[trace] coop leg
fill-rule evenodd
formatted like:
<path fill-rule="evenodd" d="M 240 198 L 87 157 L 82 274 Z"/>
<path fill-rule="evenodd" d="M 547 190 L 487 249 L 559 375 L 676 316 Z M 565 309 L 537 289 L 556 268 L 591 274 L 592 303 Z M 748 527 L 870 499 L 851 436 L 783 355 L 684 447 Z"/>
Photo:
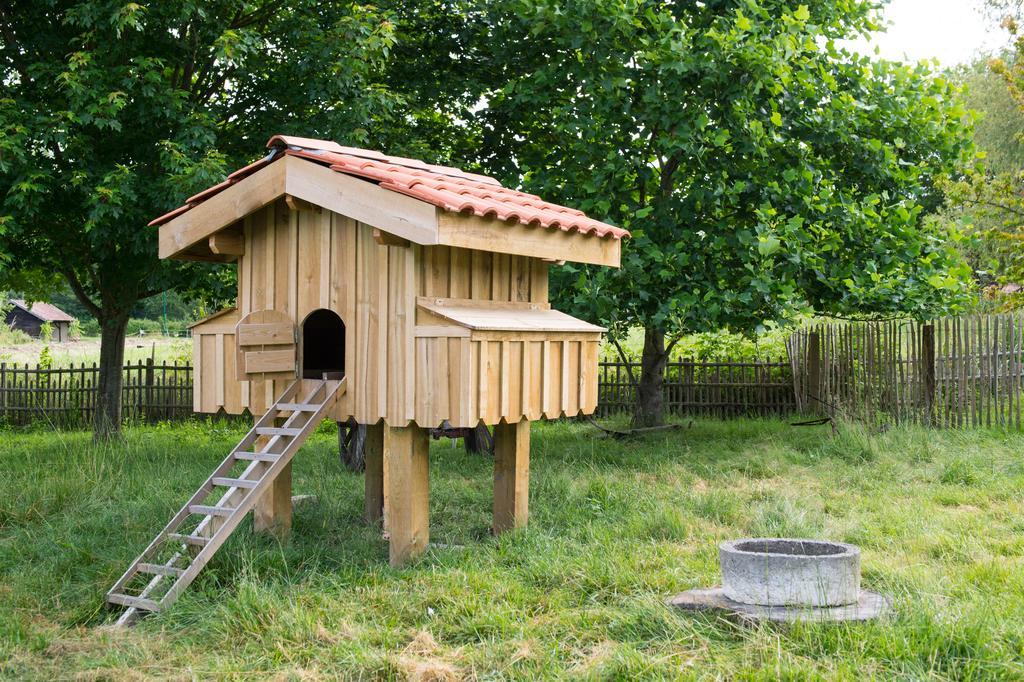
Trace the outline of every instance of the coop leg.
<path fill-rule="evenodd" d="M 384 520 L 384 442 L 384 423 L 382 421 L 366 427 L 366 437 L 364 446 L 365 478 L 364 514 L 367 522 L 376 523 Z"/>
<path fill-rule="evenodd" d="M 429 541 L 429 469 L 428 465 L 429 431 L 413 424 L 408 427 L 383 427 L 384 512 L 390 543 L 389 557 L 391 565 L 398 566 L 425 551 Z"/>
<path fill-rule="evenodd" d="M 495 534 L 526 525 L 528 517 L 530 429 L 530 422 L 524 419 L 514 424 L 502 422 L 494 426 L 494 484 L 493 507 L 493 530 Z"/>
<path fill-rule="evenodd" d="M 280 538 L 284 538 L 289 534 L 292 524 L 292 463 L 289 462 L 271 484 L 269 489 L 264 493 L 254 508 L 253 529 L 258 532 L 268 532 Z"/>

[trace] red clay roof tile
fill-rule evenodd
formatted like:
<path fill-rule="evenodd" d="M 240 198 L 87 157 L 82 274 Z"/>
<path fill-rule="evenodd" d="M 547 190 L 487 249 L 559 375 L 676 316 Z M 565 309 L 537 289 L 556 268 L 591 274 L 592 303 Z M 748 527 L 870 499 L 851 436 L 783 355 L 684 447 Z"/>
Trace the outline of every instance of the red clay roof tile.
<path fill-rule="evenodd" d="M 326 165 L 334 171 L 376 182 L 383 188 L 418 199 L 450 212 L 468 213 L 479 216 L 569 232 L 619 239 L 629 235 L 626 230 L 589 218 L 582 211 L 546 202 L 537 196 L 504 187 L 493 178 L 449 167 L 432 165 L 419 160 L 390 156 L 374 151 L 341 146 L 335 142 L 279 135 L 271 138 L 267 145 L 272 151 L 268 156 L 229 175 L 227 180 L 188 199 L 186 205 L 152 221 L 150 225 L 163 224 L 284 155 L 290 155 Z"/>

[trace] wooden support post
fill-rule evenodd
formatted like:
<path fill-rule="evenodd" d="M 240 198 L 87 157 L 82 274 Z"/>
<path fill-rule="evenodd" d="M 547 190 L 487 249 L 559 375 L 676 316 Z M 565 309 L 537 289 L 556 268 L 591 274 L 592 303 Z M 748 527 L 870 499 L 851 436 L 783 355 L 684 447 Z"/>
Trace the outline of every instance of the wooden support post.
<path fill-rule="evenodd" d="M 290 532 L 292 524 L 292 463 L 289 462 L 255 505 L 253 515 L 253 527 L 255 532 L 267 532 L 280 538 L 286 537 Z"/>
<path fill-rule="evenodd" d="M 934 325 L 926 324 L 921 326 L 922 390 L 922 405 L 924 413 L 924 423 L 930 425 L 932 421 L 936 382 L 936 361 Z"/>
<path fill-rule="evenodd" d="M 258 532 L 267 532 L 279 538 L 284 538 L 290 533 L 292 522 L 292 463 L 289 462 L 257 502 L 253 511 L 253 531 Z M 254 448 L 258 451 L 263 449 L 267 437 L 260 436 Z"/>
<path fill-rule="evenodd" d="M 494 486 L 493 509 L 493 530 L 495 534 L 526 525 L 528 517 L 530 430 L 530 422 L 525 419 L 511 425 L 502 421 L 494 427 Z"/>
<path fill-rule="evenodd" d="M 378 523 L 384 519 L 384 422 L 380 422 L 366 427 L 366 437 L 363 448 L 365 466 L 364 485 L 365 494 L 364 501 L 364 513 L 366 521 L 370 523 Z"/>
<path fill-rule="evenodd" d="M 820 335 L 818 331 L 811 331 L 807 338 L 806 361 L 807 365 L 806 382 L 804 394 L 804 409 L 809 412 L 821 412 L 824 406 L 820 399 L 821 368 Z"/>
<path fill-rule="evenodd" d="M 411 423 L 409 427 L 395 427 L 383 426 L 383 470 L 385 523 L 390 542 L 389 558 L 392 566 L 399 566 L 425 551 L 429 541 L 429 431 Z"/>

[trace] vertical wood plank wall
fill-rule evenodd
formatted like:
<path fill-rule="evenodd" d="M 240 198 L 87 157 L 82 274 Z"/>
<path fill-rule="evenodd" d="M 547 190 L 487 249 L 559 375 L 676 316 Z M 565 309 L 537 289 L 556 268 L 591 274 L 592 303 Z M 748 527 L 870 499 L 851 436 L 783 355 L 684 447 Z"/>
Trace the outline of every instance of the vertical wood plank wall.
<path fill-rule="evenodd" d="M 548 264 L 540 259 L 442 246 L 387 246 L 376 243 L 372 227 L 326 210 L 292 210 L 281 200 L 244 219 L 245 254 L 238 259 L 238 312 L 229 324 L 254 311 L 269 308 L 285 312 L 299 325 L 311 311 L 326 307 L 338 313 L 346 325 L 346 373 L 350 382 L 332 417 L 340 421 L 352 416 L 361 423 L 374 423 L 383 417 L 391 426 L 404 426 L 412 419 L 422 426 L 437 426 L 446 419 L 453 426 L 474 426 L 481 418 L 488 423 L 593 412 L 597 402 L 597 357 L 600 334 L 489 333 L 481 337 L 415 337 L 416 324 L 437 324 L 416 307 L 416 296 L 548 304 Z M 217 331 L 203 324 L 194 328 L 198 384 L 196 411 L 215 412 L 221 405 L 231 414 L 248 407 L 253 414 L 263 413 L 285 386 L 287 381 L 234 381 L 234 336 L 224 331 L 227 321 L 219 317 Z"/>
<path fill-rule="evenodd" d="M 416 338 L 417 394 L 416 423 L 435 424 L 447 419 L 452 426 L 473 426 L 481 419 L 488 424 L 495 424 L 504 419 L 514 424 L 523 417 L 532 420 L 593 413 L 597 407 L 598 389 L 597 366 L 600 334 L 567 334 L 562 341 L 557 334 L 537 334 L 496 333 L 478 335 L 474 338 Z"/>
<path fill-rule="evenodd" d="M 333 418 L 341 421 L 353 415 L 361 423 L 373 423 L 385 416 L 391 424 L 402 425 L 412 418 L 412 381 L 405 362 L 412 352 L 411 331 L 415 302 L 412 288 L 404 285 L 414 277 L 414 255 L 411 248 L 382 246 L 374 240 L 371 227 L 327 210 L 290 210 L 282 200 L 247 217 L 244 226 L 246 254 L 239 258 L 239 315 L 270 307 L 286 312 L 299 326 L 309 313 L 322 307 L 336 311 L 346 325 L 346 370 L 351 379 L 345 395 L 340 399 Z M 252 381 L 247 383 L 247 406 L 255 415 L 264 411 L 284 388 L 285 381 Z"/>
<path fill-rule="evenodd" d="M 436 425 L 446 420 L 454 427 L 472 427 L 481 419 L 490 425 L 505 419 L 515 423 L 523 416 L 533 420 L 595 411 L 597 402 L 597 363 L 600 334 L 581 335 L 533 334 L 491 332 L 470 338 L 426 337 L 416 338 L 416 404 L 415 419 L 418 424 Z M 442 246 L 419 247 L 422 263 L 417 284 L 418 296 L 508 302 L 548 303 L 548 263 L 540 259 Z M 420 323 L 437 324 L 423 311 L 419 311 Z"/>
<path fill-rule="evenodd" d="M 239 318 L 238 312 L 221 315 L 197 326 L 193 330 L 194 383 L 193 390 L 193 412 L 215 413 L 222 407 L 230 414 L 241 413 L 245 407 L 242 398 L 242 384 L 234 380 L 236 360 L 234 336 L 234 327 Z"/>
<path fill-rule="evenodd" d="M 536 258 L 478 251 L 440 245 L 436 246 L 413 247 L 419 251 L 422 265 L 419 269 L 416 290 L 418 296 L 445 298 L 544 303 L 548 303 L 548 263 Z"/>

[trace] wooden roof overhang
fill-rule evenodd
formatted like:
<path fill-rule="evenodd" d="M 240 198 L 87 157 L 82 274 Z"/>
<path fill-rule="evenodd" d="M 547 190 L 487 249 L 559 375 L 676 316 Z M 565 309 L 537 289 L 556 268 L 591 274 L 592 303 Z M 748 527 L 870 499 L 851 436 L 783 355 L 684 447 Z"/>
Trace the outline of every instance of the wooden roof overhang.
<path fill-rule="evenodd" d="M 186 260 L 231 261 L 238 255 L 218 250 L 211 237 L 223 231 L 238 230 L 239 222 L 248 215 L 282 197 L 292 197 L 346 216 L 413 243 L 423 245 L 444 245 L 517 255 L 618 267 L 620 263 L 621 238 L 600 236 L 445 210 L 424 201 L 383 188 L 370 181 L 335 171 L 312 160 L 292 155 L 283 155 L 243 178 L 185 210 L 159 225 L 159 257 Z"/>
<path fill-rule="evenodd" d="M 417 297 L 417 308 L 427 316 L 416 327 L 415 336 L 452 337 L 468 337 L 474 340 L 525 340 L 576 339 L 597 340 L 606 329 L 552 309 L 548 303 L 482 301 L 465 299 Z"/>

